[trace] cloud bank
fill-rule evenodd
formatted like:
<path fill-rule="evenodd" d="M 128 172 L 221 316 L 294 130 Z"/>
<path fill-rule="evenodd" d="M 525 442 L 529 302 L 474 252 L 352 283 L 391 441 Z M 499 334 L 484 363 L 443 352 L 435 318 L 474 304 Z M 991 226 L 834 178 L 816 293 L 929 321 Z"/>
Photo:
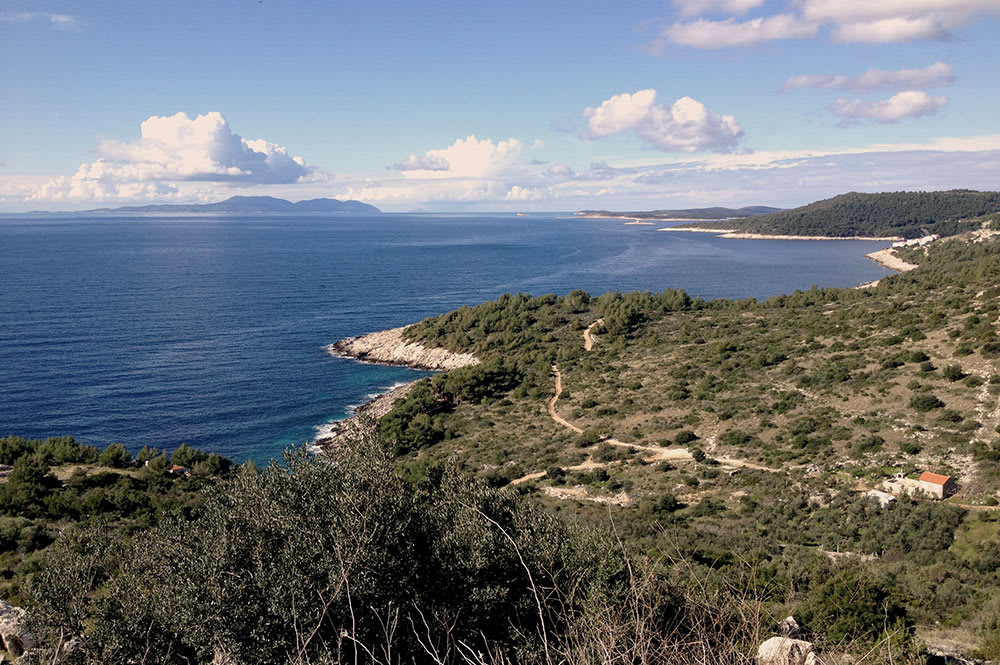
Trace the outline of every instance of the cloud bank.
<path fill-rule="evenodd" d="M 675 159 L 643 162 L 599 161 L 586 165 L 515 163 L 487 178 L 404 178 L 374 182 L 361 179 L 345 183 L 333 193 L 338 198 L 353 198 L 373 203 L 386 209 L 422 207 L 438 210 L 572 210 L 588 208 L 633 210 L 710 205 L 738 205 L 761 204 L 794 206 L 849 191 L 936 190 L 960 187 L 992 189 L 1000 164 L 1000 135 L 962 138 L 944 138 L 920 144 L 873 145 L 844 149 L 690 155 L 679 155 Z M 876 111 L 891 116 L 896 106 Z"/>
<path fill-rule="evenodd" d="M 40 200 L 85 200 L 102 201 L 135 200 L 166 195 L 177 191 L 176 184 L 182 182 L 228 183 L 249 185 L 290 184 L 324 178 L 325 174 L 305 164 L 302 158 L 291 156 L 284 147 L 262 139 L 248 140 L 233 132 L 222 113 L 212 112 L 192 118 L 181 112 L 171 116 L 152 116 L 141 124 L 140 138 L 130 143 L 107 139 L 100 141 L 96 149 L 99 158 L 93 162 L 82 164 L 74 175 L 55 178 L 44 185 L 32 198 Z"/>
<path fill-rule="evenodd" d="M 656 90 L 649 89 L 612 96 L 597 107 L 588 107 L 581 113 L 587 124 L 582 135 L 589 140 L 633 131 L 642 139 L 646 146 L 657 150 L 686 152 L 703 151 L 728 152 L 734 150 L 743 135 L 743 130 L 732 115 L 720 115 L 709 110 L 700 102 L 689 97 L 682 97 L 669 106 L 656 103 Z"/>

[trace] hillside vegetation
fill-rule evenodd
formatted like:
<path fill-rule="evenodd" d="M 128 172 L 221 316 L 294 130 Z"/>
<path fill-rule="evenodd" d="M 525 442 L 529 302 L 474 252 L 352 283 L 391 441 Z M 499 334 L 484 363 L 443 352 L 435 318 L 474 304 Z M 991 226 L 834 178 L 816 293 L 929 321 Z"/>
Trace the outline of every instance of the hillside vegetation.
<path fill-rule="evenodd" d="M 417 476 L 454 457 L 486 482 L 531 495 L 558 510 L 605 521 L 609 509 L 626 540 L 655 560 L 678 555 L 706 576 L 737 577 L 749 564 L 761 577 L 769 601 L 805 620 L 826 641 L 857 638 L 859 634 L 832 629 L 816 612 L 830 579 L 861 574 L 894 590 L 906 624 L 945 630 L 974 650 L 993 653 L 1000 642 L 1000 512 L 996 512 L 1000 486 L 1000 242 L 979 233 L 900 253 L 921 268 L 885 279 L 873 289 L 814 289 L 762 301 L 702 301 L 678 292 L 527 297 L 514 295 L 424 321 L 407 330 L 412 339 L 478 354 L 485 363 L 463 371 L 461 383 L 475 389 L 462 395 L 455 372 L 429 379 L 380 423 L 380 430 L 402 455 L 406 472 Z M 899 496 L 885 509 L 865 493 L 896 477 L 914 477 L 927 470 L 956 477 L 959 493 L 941 502 Z M 584 329 L 595 340 L 591 351 L 584 350 Z"/>
<path fill-rule="evenodd" d="M 951 190 L 935 192 L 850 193 L 812 203 L 801 207 L 726 223 L 724 227 L 710 226 L 738 232 L 783 235 L 795 235 L 841 237 L 884 237 L 897 236 L 912 238 L 929 234 L 952 235 L 977 228 L 986 220 L 982 218 L 1000 212 L 1000 192 L 983 192 L 968 190 Z"/>
<path fill-rule="evenodd" d="M 92 531 L 129 533 L 151 527 L 166 518 L 189 518 L 198 513 L 203 503 L 202 490 L 228 474 L 231 462 L 217 455 L 204 453 L 183 444 L 171 454 L 147 447 L 133 457 L 122 444 L 111 444 L 104 449 L 82 444 L 69 437 L 58 437 L 40 441 L 13 436 L 0 439 L 0 583 L 0 596 L 19 605 L 30 600 L 29 589 L 49 547 L 61 536 Z"/>

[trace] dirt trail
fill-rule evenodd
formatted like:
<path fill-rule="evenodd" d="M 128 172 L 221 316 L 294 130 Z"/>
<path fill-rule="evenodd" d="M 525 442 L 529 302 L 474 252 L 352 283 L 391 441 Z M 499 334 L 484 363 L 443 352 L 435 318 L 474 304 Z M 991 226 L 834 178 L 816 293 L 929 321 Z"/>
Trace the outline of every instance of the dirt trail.
<path fill-rule="evenodd" d="M 602 325 L 604 321 L 603 318 L 599 318 L 591 324 L 583 331 L 584 345 L 584 349 L 589 352 L 593 349 L 594 344 L 596 341 L 592 335 L 592 330 L 596 327 Z"/>
<path fill-rule="evenodd" d="M 705 451 L 722 466 L 746 468 L 773 473 L 782 473 L 784 470 L 752 462 L 746 460 L 715 455 L 714 452 L 717 448 L 717 435 L 714 433 L 706 439 Z"/>
<path fill-rule="evenodd" d="M 739 459 L 716 456 L 712 457 L 723 466 L 730 466 L 746 468 L 773 473 L 782 473 L 783 470 Z"/>
<path fill-rule="evenodd" d="M 545 470 L 536 472 L 530 473 L 518 478 L 511 481 L 510 485 L 518 485 L 528 481 L 538 479 L 543 477 L 547 475 Z"/>
<path fill-rule="evenodd" d="M 967 510 L 976 511 L 995 511 L 1000 510 L 1000 506 L 977 505 L 969 504 L 951 503 L 947 505 L 957 506 Z"/>
<path fill-rule="evenodd" d="M 611 496 L 590 494 L 584 487 L 558 487 L 546 486 L 541 488 L 542 492 L 554 498 L 562 500 L 568 500 L 585 501 L 594 503 L 626 506 L 632 504 L 632 499 L 624 492 Z"/>
<path fill-rule="evenodd" d="M 624 442 L 611 437 L 602 437 L 601 442 L 646 453 L 643 459 L 646 463 L 661 461 L 693 461 L 692 453 L 687 449 L 679 446 L 671 447 L 653 446 Z M 557 414 L 556 405 L 563 392 L 561 372 L 557 364 L 552 364 L 552 371 L 554 378 L 554 394 L 546 403 L 547 412 L 554 422 L 578 434 L 582 434 L 585 430 Z M 630 501 L 627 496 L 617 496 L 612 498 L 591 496 L 580 488 L 551 488 L 545 487 L 544 491 L 551 496 L 558 498 L 584 500 L 625 505 Z M 717 461 L 725 466 L 749 468 L 778 474 L 781 470 L 737 459 L 716 456 Z M 599 462 L 594 460 L 592 454 L 581 464 L 564 467 L 564 471 L 590 470 L 610 466 L 618 462 Z M 512 486 L 546 477 L 546 471 L 536 471 L 524 475 L 511 481 Z M 590 333 L 593 328 L 604 322 L 600 319 L 589 326 L 583 333 L 585 350 L 590 351 L 593 346 L 594 340 Z"/>
<path fill-rule="evenodd" d="M 587 459 L 579 464 L 563 467 L 561 467 L 564 472 L 589 471 L 601 468 L 605 468 L 619 464 L 619 461 L 605 462 L 599 462 L 594 460 L 592 456 L 588 456 Z M 516 485 L 547 476 L 547 471 L 531 472 L 510 482 L 512 485 Z"/>
<path fill-rule="evenodd" d="M 601 440 L 615 446 L 631 448 L 645 451 L 650 454 L 645 461 L 678 460 L 688 461 L 693 459 L 691 454 L 687 449 L 678 447 L 665 448 L 658 446 L 650 446 L 624 442 L 608 437 Z M 550 416 L 557 423 L 581 435 L 584 430 L 557 414 L 555 407 L 563 391 L 561 373 L 557 365 L 553 365 L 552 369 L 555 379 L 555 394 L 547 401 L 547 409 Z"/>
<path fill-rule="evenodd" d="M 564 427 L 569 429 L 579 434 L 584 433 L 582 429 L 566 420 L 556 413 L 555 406 L 563 391 L 562 386 L 561 374 L 557 364 L 551 367 L 555 377 L 555 392 L 552 398 L 547 401 L 547 409 L 550 416 L 553 420 Z"/>

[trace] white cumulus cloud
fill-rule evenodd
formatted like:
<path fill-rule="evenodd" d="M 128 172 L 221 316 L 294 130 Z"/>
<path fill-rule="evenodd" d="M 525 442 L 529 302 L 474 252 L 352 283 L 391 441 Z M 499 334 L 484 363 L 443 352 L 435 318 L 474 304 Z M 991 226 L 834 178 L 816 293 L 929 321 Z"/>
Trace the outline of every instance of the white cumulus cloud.
<path fill-rule="evenodd" d="M 815 37 L 821 28 L 828 28 L 832 40 L 839 42 L 892 43 L 948 38 L 952 31 L 987 16 L 1000 15 L 1000 3 L 994 0 L 798 0 L 790 3 L 791 12 L 739 21 L 734 19 L 756 6 L 739 0 L 677 0 L 678 14 L 681 19 L 713 12 L 729 13 L 730 17 L 719 20 L 701 19 L 694 21 L 676 22 L 666 27 L 652 45 L 652 51 L 660 52 L 668 42 L 703 49 L 745 46 L 782 39 L 801 39 Z"/>
<path fill-rule="evenodd" d="M 676 23 L 667 27 L 660 37 L 672 43 L 704 49 L 713 49 L 753 45 L 758 43 L 783 39 L 801 39 L 814 37 L 818 30 L 818 24 L 804 20 L 800 17 L 792 14 L 779 14 L 773 16 L 756 18 L 745 21 L 737 21 L 732 18 L 717 21 L 703 19 L 686 23 Z M 656 49 L 662 50 L 662 44 Z"/>
<path fill-rule="evenodd" d="M 508 201 L 537 201 L 546 198 L 546 191 L 540 188 L 530 187 L 523 187 L 519 185 L 514 185 L 506 194 L 504 198 Z"/>
<path fill-rule="evenodd" d="M 955 82 L 954 67 L 948 63 L 936 62 L 924 68 L 916 69 L 903 69 L 895 71 L 872 69 L 860 76 L 852 77 L 841 75 L 801 75 L 790 77 L 781 89 L 783 91 L 806 87 L 823 88 L 838 88 L 858 92 L 869 92 L 881 89 L 909 90 L 945 86 Z"/>
<path fill-rule="evenodd" d="M 630 93 L 623 93 L 607 99 L 598 107 L 588 107 L 581 113 L 588 124 L 582 136 L 591 139 L 633 131 L 650 147 L 660 150 L 690 152 L 705 150 L 724 152 L 734 149 L 743 135 L 743 130 L 733 116 L 717 114 L 707 109 L 704 104 L 689 97 L 682 97 L 671 105 L 656 104 L 656 90 L 648 89 Z"/>
<path fill-rule="evenodd" d="M 831 107 L 832 112 L 842 119 L 841 124 L 848 124 L 852 121 L 863 120 L 871 120 L 881 123 L 893 123 L 905 118 L 919 117 L 932 114 L 947 103 L 947 98 L 942 96 L 934 97 L 922 91 L 903 91 L 888 99 L 873 101 L 838 99 Z"/>
<path fill-rule="evenodd" d="M 392 167 L 401 170 L 405 178 L 483 178 L 496 177 L 509 170 L 518 166 L 518 159 L 525 146 L 518 138 L 496 141 L 488 138 L 478 139 L 474 134 L 462 139 L 458 139 L 447 148 L 429 150 L 423 155 L 419 156 L 413 153 L 405 160 Z"/>
<path fill-rule="evenodd" d="M 100 141 L 96 150 L 99 157 L 95 162 L 82 164 L 74 175 L 55 178 L 40 188 L 33 198 L 40 200 L 138 200 L 175 192 L 177 182 L 200 182 L 258 184 L 288 184 L 321 179 L 325 174 L 305 164 L 302 158 L 291 156 L 284 147 L 262 139 L 248 140 L 233 132 L 222 113 L 212 112 L 192 118 L 182 112 L 171 116 L 153 116 L 142 123 L 138 140 L 127 142 L 108 139 Z"/>

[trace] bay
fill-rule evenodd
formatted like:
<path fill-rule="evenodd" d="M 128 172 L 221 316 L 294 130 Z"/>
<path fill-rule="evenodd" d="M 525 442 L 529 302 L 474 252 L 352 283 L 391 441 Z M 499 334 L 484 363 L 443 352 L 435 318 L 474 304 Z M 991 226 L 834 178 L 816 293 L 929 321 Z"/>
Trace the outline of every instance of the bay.
<path fill-rule="evenodd" d="M 628 226 L 620 220 L 576 219 L 557 216 L 387 214 L 382 216 L 124 217 L 61 214 L 0 216 L 0 434 L 39 437 L 67 435 L 98 446 L 121 441 L 134 452 L 146 444 L 171 449 L 184 442 L 234 458 L 267 462 L 286 447 L 311 440 L 317 425 L 347 415 L 352 406 L 391 386 L 426 374 L 405 369 L 361 364 L 327 355 L 324 346 L 338 339 L 404 324 L 511 292 L 564 294 L 581 288 L 595 295 L 610 291 L 682 289 L 705 298 L 763 298 L 813 286 L 854 286 L 889 274 L 862 256 L 888 244 L 869 241 L 733 240 L 700 233 L 661 233 L 656 226 Z"/>

